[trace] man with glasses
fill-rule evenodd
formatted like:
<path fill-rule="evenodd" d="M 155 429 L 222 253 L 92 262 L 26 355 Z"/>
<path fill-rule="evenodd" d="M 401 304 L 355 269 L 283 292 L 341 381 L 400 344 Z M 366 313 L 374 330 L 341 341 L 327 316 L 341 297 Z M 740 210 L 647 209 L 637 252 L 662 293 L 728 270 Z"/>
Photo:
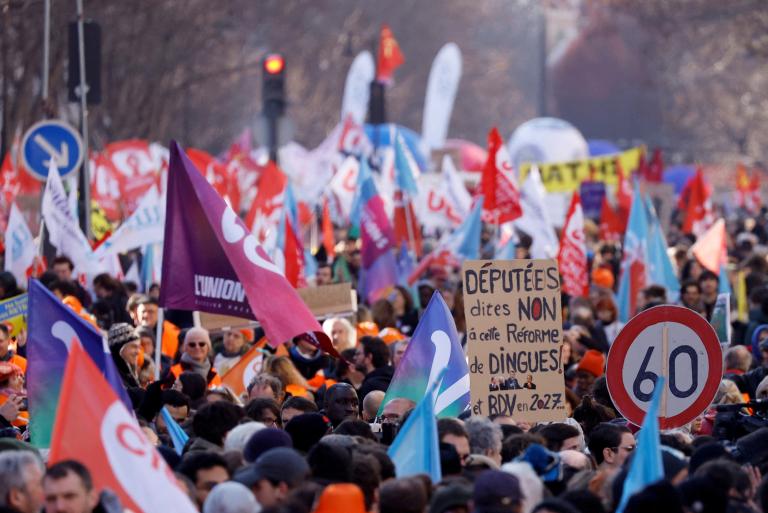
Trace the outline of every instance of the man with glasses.
<path fill-rule="evenodd" d="M 598 466 L 598 469 L 619 469 L 636 447 L 636 443 L 633 435 L 627 427 L 608 423 L 603 423 L 595 427 L 590 434 L 589 440 L 587 445 Z"/>
<path fill-rule="evenodd" d="M 211 345 L 209 333 L 205 328 L 193 327 L 188 330 L 184 338 L 184 341 L 181 349 L 182 353 L 179 363 L 171 367 L 171 373 L 177 378 L 185 371 L 192 371 L 197 373 L 204 377 L 209 389 L 221 385 L 221 379 L 212 365 L 210 359 Z"/>

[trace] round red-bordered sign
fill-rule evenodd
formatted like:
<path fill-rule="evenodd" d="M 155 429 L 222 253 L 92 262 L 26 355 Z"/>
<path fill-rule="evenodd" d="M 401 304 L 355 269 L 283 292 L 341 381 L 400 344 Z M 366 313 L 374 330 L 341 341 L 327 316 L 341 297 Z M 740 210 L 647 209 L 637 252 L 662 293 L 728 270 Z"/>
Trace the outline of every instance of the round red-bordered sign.
<path fill-rule="evenodd" d="M 651 376 L 665 375 L 665 388 L 662 400 L 663 409 L 659 415 L 661 429 L 668 429 L 682 426 L 691 421 L 708 407 L 716 394 L 723 372 L 722 351 L 716 332 L 704 318 L 688 308 L 679 306 L 663 305 L 642 312 L 630 320 L 618 335 L 610 349 L 606 367 L 606 381 L 610 395 L 617 409 L 628 420 L 637 425 L 642 424 L 655 382 Z"/>

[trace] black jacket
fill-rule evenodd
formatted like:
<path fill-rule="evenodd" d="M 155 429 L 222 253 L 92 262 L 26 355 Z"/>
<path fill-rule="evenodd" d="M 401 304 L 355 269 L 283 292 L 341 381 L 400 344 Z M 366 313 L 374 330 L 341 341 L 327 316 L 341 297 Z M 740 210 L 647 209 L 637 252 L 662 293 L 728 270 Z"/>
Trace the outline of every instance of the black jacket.
<path fill-rule="evenodd" d="M 378 368 L 369 373 L 365 378 L 358 391 L 359 402 L 361 407 L 362 407 L 363 400 L 369 392 L 377 390 L 386 391 L 393 377 L 394 372 L 394 368 L 388 365 L 388 366 Z"/>

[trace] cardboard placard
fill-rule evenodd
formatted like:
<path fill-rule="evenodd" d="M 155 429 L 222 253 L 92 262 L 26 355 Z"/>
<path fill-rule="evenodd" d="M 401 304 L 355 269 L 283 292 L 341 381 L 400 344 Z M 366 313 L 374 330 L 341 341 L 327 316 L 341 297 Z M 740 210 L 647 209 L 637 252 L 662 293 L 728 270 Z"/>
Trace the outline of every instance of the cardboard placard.
<path fill-rule="evenodd" d="M 462 268 L 467 335 L 472 413 L 485 416 L 494 414 L 507 415 L 524 422 L 561 421 L 566 418 L 563 368 L 561 360 L 563 334 L 559 274 L 556 259 L 529 260 L 513 260 L 477 260 L 465 261 Z"/>
<path fill-rule="evenodd" d="M 333 316 L 344 316 L 357 311 L 357 300 L 356 293 L 351 287 L 351 283 L 340 283 L 328 285 L 298 289 L 298 294 L 316 317 L 320 319 L 324 319 Z M 210 331 L 257 326 L 258 322 L 251 319 L 208 313 L 200 311 L 200 321 L 202 326 Z"/>

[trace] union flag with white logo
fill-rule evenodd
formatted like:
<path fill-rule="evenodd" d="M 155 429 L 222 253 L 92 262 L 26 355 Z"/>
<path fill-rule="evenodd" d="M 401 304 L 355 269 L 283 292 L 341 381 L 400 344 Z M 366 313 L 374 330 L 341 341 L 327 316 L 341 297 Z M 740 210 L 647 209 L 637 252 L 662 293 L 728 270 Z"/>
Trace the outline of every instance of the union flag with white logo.
<path fill-rule="evenodd" d="M 146 436 L 132 415 L 107 383 L 87 353 L 75 339 L 72 343 L 62 385 L 61 396 L 52 439 L 49 464 L 71 459 L 81 462 L 89 469 L 98 492 L 108 489 L 117 494 L 125 510 L 146 513 L 166 512 L 193 513 L 197 511 L 169 466 Z"/>

